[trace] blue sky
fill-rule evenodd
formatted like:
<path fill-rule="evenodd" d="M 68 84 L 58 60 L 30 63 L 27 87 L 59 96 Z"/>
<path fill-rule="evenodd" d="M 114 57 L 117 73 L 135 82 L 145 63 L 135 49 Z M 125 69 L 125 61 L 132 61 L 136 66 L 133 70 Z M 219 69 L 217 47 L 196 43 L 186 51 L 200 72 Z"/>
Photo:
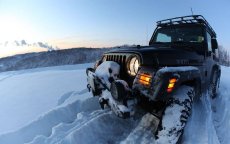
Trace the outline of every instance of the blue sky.
<path fill-rule="evenodd" d="M 79 47 L 83 46 L 90 47 L 103 47 L 127 44 L 135 44 L 146 45 L 155 27 L 155 21 L 178 16 L 191 15 L 191 8 L 193 8 L 194 14 L 201 14 L 208 20 L 216 32 L 220 44 L 227 48 L 230 48 L 230 30 L 229 26 L 230 20 L 230 1 L 226 0 L 216 1 L 218 0 L 172 0 L 118 0 L 0 0 L 0 17 L 1 21 L 0 30 L 0 41 L 25 39 L 27 41 L 40 41 L 47 42 L 58 47 L 63 48 Z"/>

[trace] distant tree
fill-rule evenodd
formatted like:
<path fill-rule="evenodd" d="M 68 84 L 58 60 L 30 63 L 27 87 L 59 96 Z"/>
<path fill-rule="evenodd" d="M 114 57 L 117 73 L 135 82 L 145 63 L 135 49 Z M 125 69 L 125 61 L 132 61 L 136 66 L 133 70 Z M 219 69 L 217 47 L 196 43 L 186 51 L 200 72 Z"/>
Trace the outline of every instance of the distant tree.
<path fill-rule="evenodd" d="M 226 66 L 230 66 L 230 58 L 229 51 L 222 46 L 220 45 L 218 50 L 219 56 L 219 63 L 222 65 Z"/>

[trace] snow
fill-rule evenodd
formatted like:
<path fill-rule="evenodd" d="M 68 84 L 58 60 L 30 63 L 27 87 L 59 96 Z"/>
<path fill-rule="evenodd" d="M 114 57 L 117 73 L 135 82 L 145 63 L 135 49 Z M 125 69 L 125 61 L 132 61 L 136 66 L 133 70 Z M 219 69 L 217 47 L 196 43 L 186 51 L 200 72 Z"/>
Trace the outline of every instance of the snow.
<path fill-rule="evenodd" d="M 159 73 L 172 72 L 179 72 L 177 71 L 182 72 L 195 70 L 198 70 L 198 68 L 191 66 L 182 66 L 180 67 L 164 67 L 158 71 Z"/>
<path fill-rule="evenodd" d="M 139 110 L 133 118 L 127 119 L 122 119 L 115 116 L 109 109 L 101 110 L 98 102 L 98 98 L 91 95 L 86 88 L 86 79 L 85 68 L 93 64 L 64 66 L 35 69 L 0 73 L 0 98 L 0 144 L 20 144 L 24 143 L 35 144 L 53 144 L 60 143 L 67 144 L 69 143 L 74 144 L 78 143 L 87 144 L 115 143 L 144 144 L 154 143 L 155 141 L 152 133 L 155 122 L 153 116 L 149 114 L 145 114 L 143 111 Z M 195 143 L 200 144 L 225 144 L 229 143 L 230 130 L 230 99 L 229 95 L 230 91 L 230 68 L 226 67 L 222 67 L 222 74 L 220 83 L 220 87 L 217 98 L 213 100 L 206 94 L 200 99 L 195 101 L 192 110 L 192 114 L 185 128 L 182 143 L 191 144 Z"/>
<path fill-rule="evenodd" d="M 104 62 L 98 66 L 95 72 L 95 74 L 102 80 L 102 84 L 103 82 L 107 87 L 108 88 L 110 89 L 111 83 L 109 81 L 110 78 L 113 78 L 113 80 L 116 80 L 118 75 L 119 75 L 120 67 L 120 65 L 115 62 L 111 61 L 106 61 Z"/>
<path fill-rule="evenodd" d="M 38 71 L 42 69 L 37 69 L 37 72 L 33 70 L 29 72 L 22 71 L 8 72 L 2 73 L 0 76 L 0 89 L 1 87 L 0 95 L 1 99 L 0 104 L 0 133 L 14 130 L 19 128 L 34 119 L 39 115 L 45 112 L 59 104 L 65 100 L 63 96 L 67 96 L 71 92 L 76 92 L 77 89 L 81 90 L 85 88 L 86 83 L 83 80 L 82 83 L 76 83 L 76 80 L 82 78 L 82 73 L 86 70 L 55 70 L 51 70 L 43 68 L 42 71 Z M 62 96 L 62 98 L 58 98 Z"/>
<path fill-rule="evenodd" d="M 124 84 L 125 88 L 125 89 L 129 89 L 128 84 L 123 80 L 117 80 L 118 78 L 117 76 L 119 75 L 120 67 L 116 62 L 110 61 L 106 61 L 104 62 L 98 66 L 95 72 L 96 77 L 98 77 L 99 77 L 101 82 L 99 82 L 99 84 L 103 83 L 104 85 L 101 85 L 101 88 L 106 88 L 107 89 L 101 92 L 99 100 L 102 104 L 104 100 L 106 102 L 114 113 L 118 116 L 120 117 L 124 117 L 123 113 L 129 113 L 129 115 L 130 115 L 134 114 L 133 107 L 132 105 L 125 106 L 121 101 L 114 99 L 112 95 L 109 90 L 110 88 L 111 90 L 111 81 L 116 81 L 121 83 Z M 90 79 L 92 78 L 89 78 L 89 84 L 90 84 L 92 89 L 94 89 L 92 85 L 94 85 L 95 84 L 91 84 Z M 126 102 L 130 104 L 132 104 L 128 102 L 128 101 Z M 104 86 L 105 84 L 107 86 Z M 87 76 L 90 77 L 92 76 Z M 96 79 L 97 82 L 97 78 Z M 130 101 L 132 101 L 131 99 Z M 134 105 L 134 102 L 133 103 Z M 103 106 L 104 108 L 104 105 Z"/>

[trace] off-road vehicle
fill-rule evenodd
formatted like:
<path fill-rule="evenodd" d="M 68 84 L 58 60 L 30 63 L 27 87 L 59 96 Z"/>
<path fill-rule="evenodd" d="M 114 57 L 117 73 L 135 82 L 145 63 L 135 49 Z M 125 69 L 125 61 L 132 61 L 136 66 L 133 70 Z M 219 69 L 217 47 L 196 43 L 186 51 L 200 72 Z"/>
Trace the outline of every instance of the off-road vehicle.
<path fill-rule="evenodd" d="M 149 42 L 149 46 L 140 46 L 129 48 L 123 48 L 117 49 L 104 53 L 101 59 L 95 63 L 95 67 L 86 69 L 89 90 L 91 90 L 94 96 L 99 96 L 99 102 L 103 109 L 107 104 L 117 116 L 124 118 L 130 117 L 135 114 L 136 106 L 140 107 L 149 112 L 159 120 L 156 123 L 155 135 L 159 143 L 176 143 L 181 136 L 187 120 L 190 115 L 193 101 L 208 92 L 211 98 L 215 98 L 217 94 L 217 90 L 221 72 L 220 66 L 218 64 L 218 46 L 216 38 L 216 33 L 202 15 L 192 15 L 162 20 L 157 22 L 157 26 Z"/>

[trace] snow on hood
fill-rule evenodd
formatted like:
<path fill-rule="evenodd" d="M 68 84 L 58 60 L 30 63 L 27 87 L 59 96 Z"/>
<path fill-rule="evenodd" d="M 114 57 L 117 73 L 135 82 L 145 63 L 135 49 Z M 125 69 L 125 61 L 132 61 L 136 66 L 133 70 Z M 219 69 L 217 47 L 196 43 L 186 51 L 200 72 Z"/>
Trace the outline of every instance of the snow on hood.
<path fill-rule="evenodd" d="M 161 68 L 158 72 L 160 73 L 169 72 L 182 72 L 196 70 L 200 70 L 198 68 L 191 66 L 181 66 L 179 67 L 165 67 Z"/>

